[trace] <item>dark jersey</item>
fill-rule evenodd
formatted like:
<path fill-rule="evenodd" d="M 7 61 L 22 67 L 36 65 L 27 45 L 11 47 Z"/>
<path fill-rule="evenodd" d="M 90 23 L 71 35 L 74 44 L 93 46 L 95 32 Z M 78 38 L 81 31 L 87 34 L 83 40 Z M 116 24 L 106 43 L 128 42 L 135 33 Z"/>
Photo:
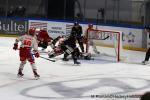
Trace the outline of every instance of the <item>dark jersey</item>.
<path fill-rule="evenodd" d="M 76 37 L 75 37 L 71 35 L 72 36 L 70 36 L 64 41 L 64 45 L 67 45 L 73 48 L 77 47 L 76 46 Z"/>
<path fill-rule="evenodd" d="M 71 31 L 71 35 L 78 37 L 81 37 L 82 33 L 82 28 L 79 24 L 79 26 L 73 26 Z"/>

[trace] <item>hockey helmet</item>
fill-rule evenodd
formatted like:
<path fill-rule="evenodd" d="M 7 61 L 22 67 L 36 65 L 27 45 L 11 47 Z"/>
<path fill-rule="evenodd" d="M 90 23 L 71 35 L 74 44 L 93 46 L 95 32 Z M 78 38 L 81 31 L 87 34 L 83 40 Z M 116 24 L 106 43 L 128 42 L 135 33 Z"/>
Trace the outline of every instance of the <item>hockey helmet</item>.
<path fill-rule="evenodd" d="M 90 28 L 93 28 L 93 24 L 88 24 L 89 29 Z"/>
<path fill-rule="evenodd" d="M 31 28 L 30 30 L 29 28 L 28 34 L 32 36 L 36 35 L 35 34 L 35 28 Z"/>
<path fill-rule="evenodd" d="M 78 22 L 74 22 L 74 26 L 76 26 L 80 24 Z"/>

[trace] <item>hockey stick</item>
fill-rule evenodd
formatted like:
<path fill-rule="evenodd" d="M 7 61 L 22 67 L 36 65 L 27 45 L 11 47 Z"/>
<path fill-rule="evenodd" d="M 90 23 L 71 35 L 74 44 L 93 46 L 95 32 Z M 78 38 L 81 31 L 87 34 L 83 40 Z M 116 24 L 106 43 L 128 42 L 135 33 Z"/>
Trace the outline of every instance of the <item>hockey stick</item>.
<path fill-rule="evenodd" d="M 99 40 L 105 40 L 109 38 L 109 36 L 106 37 L 102 39 Z"/>
<path fill-rule="evenodd" d="M 101 39 L 101 38 L 96 39 L 97 40 L 105 40 L 109 38 L 111 36 L 107 36 L 107 37 Z M 95 39 L 95 38 L 89 38 L 91 39 Z"/>
<path fill-rule="evenodd" d="M 39 57 L 44 59 L 47 60 L 54 62 L 56 61 L 48 58 L 47 58 L 40 56 Z"/>
<path fill-rule="evenodd" d="M 44 59 L 47 60 L 54 62 L 56 61 L 51 59 L 50 59 L 40 56 L 39 57 Z M 20 50 L 20 48 L 15 49 L 18 50 Z M 32 55 L 36 55 L 34 54 L 32 53 Z"/>

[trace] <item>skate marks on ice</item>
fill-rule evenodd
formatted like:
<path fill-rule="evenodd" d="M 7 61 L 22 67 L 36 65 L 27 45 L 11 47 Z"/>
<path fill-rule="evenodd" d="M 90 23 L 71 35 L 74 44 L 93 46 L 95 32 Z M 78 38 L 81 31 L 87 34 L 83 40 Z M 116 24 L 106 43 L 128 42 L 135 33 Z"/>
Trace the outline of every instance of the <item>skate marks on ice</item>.
<path fill-rule="evenodd" d="M 91 98 L 91 95 L 97 95 L 104 94 L 108 95 L 122 94 L 126 94 L 130 93 L 132 95 L 140 95 L 138 94 L 132 94 L 132 92 L 142 91 L 142 90 L 150 88 L 150 80 L 140 78 L 120 77 L 103 77 L 99 78 L 80 78 L 63 81 L 53 82 L 50 83 L 33 86 L 22 90 L 20 93 L 21 95 L 32 98 L 37 99 L 46 99 L 57 100 L 78 98 L 82 98 L 83 100 L 89 98 Z M 47 92 L 42 92 L 45 91 Z"/>
<path fill-rule="evenodd" d="M 9 86 L 15 85 L 22 82 L 28 81 L 28 78 L 21 79 L 17 78 L 17 75 L 12 73 L 4 72 L 0 72 L 0 82 L 1 80 L 0 84 L 0 88 L 11 87 Z"/>

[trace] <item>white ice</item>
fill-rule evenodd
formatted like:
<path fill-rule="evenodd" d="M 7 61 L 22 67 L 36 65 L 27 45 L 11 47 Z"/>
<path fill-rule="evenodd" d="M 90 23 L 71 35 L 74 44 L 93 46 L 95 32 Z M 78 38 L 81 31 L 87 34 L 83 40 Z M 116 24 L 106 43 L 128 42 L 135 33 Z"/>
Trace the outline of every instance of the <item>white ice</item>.
<path fill-rule="evenodd" d="M 144 60 L 145 52 L 131 51 L 123 51 L 123 56 L 125 57 L 123 61 L 119 62 L 108 60 L 103 57 L 93 60 L 80 60 L 81 64 L 80 66 L 73 65 L 73 61 L 65 62 L 61 61 L 61 56 L 55 58 L 57 62 L 51 62 L 47 60 L 40 58 L 36 58 L 36 63 L 38 70 L 38 72 L 41 76 L 39 80 L 35 80 L 29 63 L 27 63 L 25 67 L 23 72 L 24 74 L 24 78 L 17 78 L 17 71 L 20 63 L 19 58 L 19 52 L 12 49 L 15 38 L 5 37 L 0 37 L 0 99 L 3 100 L 139 100 L 139 98 L 134 96 L 138 96 L 150 90 L 150 65 L 141 65 L 141 61 Z M 107 52 L 111 52 L 107 47 L 102 49 Z M 40 55 L 44 57 L 48 57 L 45 53 Z"/>

